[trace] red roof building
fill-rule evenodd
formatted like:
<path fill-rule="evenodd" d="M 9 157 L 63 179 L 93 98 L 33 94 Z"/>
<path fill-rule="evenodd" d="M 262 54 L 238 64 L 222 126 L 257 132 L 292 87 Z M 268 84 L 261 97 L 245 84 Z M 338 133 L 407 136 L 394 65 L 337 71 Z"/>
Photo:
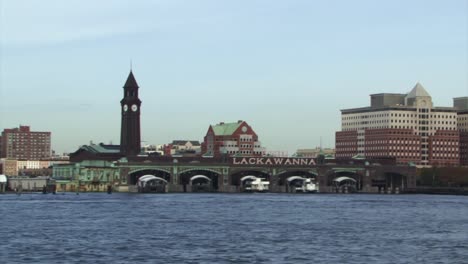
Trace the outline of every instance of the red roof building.
<path fill-rule="evenodd" d="M 230 156 L 241 156 L 260 157 L 265 155 L 265 148 L 262 147 L 257 135 L 250 125 L 248 125 L 246 121 L 239 120 L 238 122 L 232 123 L 226 123 L 222 122 L 216 125 L 210 125 L 206 135 L 202 144 L 202 156 L 209 156 L 218 157 L 224 154 Z"/>

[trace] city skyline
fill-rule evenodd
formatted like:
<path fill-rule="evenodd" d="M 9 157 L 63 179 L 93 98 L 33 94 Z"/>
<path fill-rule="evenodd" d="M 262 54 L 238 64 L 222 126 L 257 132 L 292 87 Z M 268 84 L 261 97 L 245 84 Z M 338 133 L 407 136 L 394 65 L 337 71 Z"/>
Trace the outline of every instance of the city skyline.
<path fill-rule="evenodd" d="M 451 106 L 453 97 L 468 96 L 468 43 L 468 5 L 466 1 L 443 3 L 439 1 L 393 1 L 374 3 L 370 1 L 334 2 L 284 1 L 242 1 L 234 3 L 165 1 L 151 2 L 112 1 L 88 2 L 92 9 L 81 1 L 4 1 L 0 2 L 1 21 L 0 66 L 0 125 L 1 129 L 30 125 L 35 131 L 52 131 L 52 148 L 58 152 L 72 152 L 89 141 L 119 144 L 120 138 L 120 101 L 131 61 L 141 94 L 141 126 L 142 141 L 151 144 L 165 144 L 177 139 L 202 140 L 209 126 L 222 122 L 246 121 L 254 127 L 263 146 L 270 150 L 287 151 L 292 155 L 297 148 L 312 148 L 318 146 L 322 137 L 324 147 L 334 147 L 334 132 L 340 130 L 340 109 L 368 105 L 368 94 L 385 92 L 406 93 L 419 81 L 432 96 L 436 106 Z"/>

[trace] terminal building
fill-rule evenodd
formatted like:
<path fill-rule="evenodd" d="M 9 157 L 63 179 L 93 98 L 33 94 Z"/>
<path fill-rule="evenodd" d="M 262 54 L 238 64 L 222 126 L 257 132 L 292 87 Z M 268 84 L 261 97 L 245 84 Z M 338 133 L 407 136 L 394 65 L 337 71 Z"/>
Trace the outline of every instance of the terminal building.
<path fill-rule="evenodd" d="M 316 191 L 325 192 L 375 192 L 396 193 L 415 186 L 415 166 L 395 166 L 395 159 L 386 157 L 382 159 L 326 159 L 298 157 L 283 157 L 267 156 L 253 128 L 246 122 L 241 120 L 233 123 L 220 123 L 209 127 L 201 147 L 201 156 L 181 155 L 173 156 L 141 155 L 140 122 L 141 101 L 138 95 L 138 85 L 131 71 L 123 88 L 123 97 L 120 102 L 121 128 L 121 136 L 120 145 L 92 144 L 80 147 L 76 152 L 70 154 L 70 164 L 58 164 L 53 167 L 53 175 L 58 191 L 106 191 L 113 190 L 123 192 L 231 192 L 252 191 L 254 187 L 262 183 L 261 191 L 282 192 L 293 192 L 309 190 L 303 186 L 316 186 Z M 194 150 L 198 143 L 184 140 L 173 142 L 180 151 Z"/>
<path fill-rule="evenodd" d="M 463 98 L 453 101 L 458 103 L 458 107 L 437 107 L 433 105 L 432 98 L 420 83 L 417 83 L 413 89 L 406 94 L 383 93 L 370 95 L 370 106 L 366 107 L 341 110 L 341 131 L 336 132 L 336 158 L 364 157 L 368 158 L 391 157 L 395 158 L 398 164 L 413 164 L 423 166 L 456 166 L 460 164 L 460 131 L 459 124 L 462 118 L 468 118 L 468 110 L 462 115 Z"/>

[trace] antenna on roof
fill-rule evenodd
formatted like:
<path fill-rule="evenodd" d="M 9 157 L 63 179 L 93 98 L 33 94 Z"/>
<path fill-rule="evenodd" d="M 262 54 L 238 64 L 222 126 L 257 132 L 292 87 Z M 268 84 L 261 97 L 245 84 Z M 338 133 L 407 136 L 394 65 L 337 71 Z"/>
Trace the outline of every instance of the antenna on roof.
<path fill-rule="evenodd" d="M 130 71 L 132 71 L 132 59 L 130 59 Z"/>

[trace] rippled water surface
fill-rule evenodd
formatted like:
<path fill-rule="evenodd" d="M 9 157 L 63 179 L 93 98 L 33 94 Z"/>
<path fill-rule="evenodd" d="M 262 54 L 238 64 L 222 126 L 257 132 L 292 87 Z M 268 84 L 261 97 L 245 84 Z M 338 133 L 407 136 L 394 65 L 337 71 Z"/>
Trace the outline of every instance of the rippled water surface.
<path fill-rule="evenodd" d="M 68 193 L 64 195 L 40 194 L 0 195 L 0 258 L 2 263 L 266 263 L 468 263 L 468 197 L 457 196 L 403 195 L 333 195 L 239 194 L 131 194 Z"/>

